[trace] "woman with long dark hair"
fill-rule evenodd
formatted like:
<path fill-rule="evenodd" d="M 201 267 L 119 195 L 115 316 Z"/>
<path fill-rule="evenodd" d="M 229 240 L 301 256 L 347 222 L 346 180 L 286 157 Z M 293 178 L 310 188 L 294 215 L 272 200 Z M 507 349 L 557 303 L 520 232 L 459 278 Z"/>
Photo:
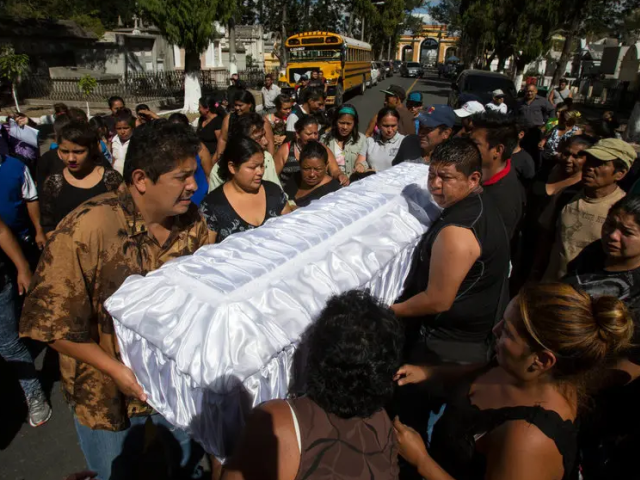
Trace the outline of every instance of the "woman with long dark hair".
<path fill-rule="evenodd" d="M 104 167 L 99 148 L 99 139 L 96 130 L 87 123 L 83 122 L 72 122 L 62 128 L 60 133 L 57 152 L 59 157 L 65 164 L 65 168 L 59 173 L 54 173 L 45 178 L 40 199 L 41 211 L 41 223 L 44 231 L 48 236 L 63 218 L 82 203 L 98 195 L 118 189 L 123 181 L 122 177 L 115 169 Z"/>
<path fill-rule="evenodd" d="M 227 145 L 230 131 L 235 120 L 242 116 L 256 111 L 256 103 L 254 95 L 249 91 L 245 89 L 240 89 L 235 92 L 234 99 L 233 112 L 225 117 L 222 124 L 221 133 L 216 154 L 213 159 L 214 164 L 221 158 Z M 275 153 L 273 131 L 270 123 L 266 119 L 264 122 L 265 137 L 267 141 L 267 151 L 273 156 Z"/>
<path fill-rule="evenodd" d="M 398 133 L 398 127 L 400 120 L 400 115 L 395 107 L 385 107 L 378 112 L 377 121 L 378 133 L 375 133 L 373 137 L 368 137 L 356 161 L 355 167 L 356 171 L 361 172 L 365 171 L 367 167 L 378 172 L 391 168 L 393 162 L 398 152 L 404 136 Z"/>
<path fill-rule="evenodd" d="M 337 163 L 341 170 L 349 177 L 355 172 L 355 163 L 366 141 L 366 136 L 359 132 L 359 117 L 356 109 L 353 105 L 347 104 L 343 104 L 337 111 L 333 119 L 330 131 L 322 137 L 321 142 L 327 146 L 334 155 Z"/>
<path fill-rule="evenodd" d="M 221 160 L 219 174 L 226 182 L 208 194 L 201 203 L 200 208 L 210 230 L 216 232 L 216 243 L 220 242 L 232 234 L 260 227 L 269 219 L 290 212 L 286 196 L 280 187 L 271 182 L 263 181 L 264 169 L 264 155 L 262 146 L 251 139 L 243 137 L 236 139 L 228 145 Z"/>

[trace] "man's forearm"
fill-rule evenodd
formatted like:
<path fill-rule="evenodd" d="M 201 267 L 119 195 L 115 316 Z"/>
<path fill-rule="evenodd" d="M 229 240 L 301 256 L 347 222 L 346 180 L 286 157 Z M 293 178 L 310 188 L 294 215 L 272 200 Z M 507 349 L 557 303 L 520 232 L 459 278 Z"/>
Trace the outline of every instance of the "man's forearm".
<path fill-rule="evenodd" d="M 422 292 L 401 303 L 394 304 L 391 308 L 398 317 L 405 318 L 419 317 L 429 315 L 434 315 L 448 310 L 451 306 L 440 300 L 436 300 L 432 298 L 426 292 Z"/>
<path fill-rule="evenodd" d="M 51 344 L 52 348 L 60 353 L 92 366 L 107 375 L 113 377 L 116 369 L 124 365 L 105 352 L 99 345 L 92 341 L 87 343 L 80 343 L 67 340 L 57 340 Z"/>

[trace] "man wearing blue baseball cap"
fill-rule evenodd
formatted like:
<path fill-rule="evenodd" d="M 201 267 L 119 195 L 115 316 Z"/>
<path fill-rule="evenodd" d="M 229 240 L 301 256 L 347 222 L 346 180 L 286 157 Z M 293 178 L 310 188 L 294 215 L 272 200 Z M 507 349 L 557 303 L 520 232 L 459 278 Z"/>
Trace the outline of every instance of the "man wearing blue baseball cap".
<path fill-rule="evenodd" d="M 422 93 L 418 92 L 412 92 L 408 97 L 406 103 L 407 110 L 413 115 L 415 128 L 415 133 L 418 134 L 419 132 L 419 124 L 418 117 L 423 107 L 423 98 Z"/>
<path fill-rule="evenodd" d="M 393 162 L 393 166 L 406 161 L 429 163 L 431 154 L 436 147 L 449 139 L 452 135 L 452 129 L 455 123 L 456 116 L 453 109 L 449 106 L 436 104 L 428 107 L 422 110 L 416 119 L 418 123 L 418 135 L 408 135 L 403 141 L 396 157 Z"/>

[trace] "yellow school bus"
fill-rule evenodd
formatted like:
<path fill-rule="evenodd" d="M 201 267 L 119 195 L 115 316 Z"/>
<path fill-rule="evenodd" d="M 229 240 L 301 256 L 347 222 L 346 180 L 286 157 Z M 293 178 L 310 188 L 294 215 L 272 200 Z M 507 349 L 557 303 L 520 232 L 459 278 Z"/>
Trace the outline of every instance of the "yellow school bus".
<path fill-rule="evenodd" d="M 356 90 L 360 93 L 364 93 L 367 84 L 371 79 L 371 66 L 372 54 L 371 45 L 336 33 L 316 31 L 294 35 L 288 38 L 285 44 L 289 60 L 286 71 L 282 73 L 279 79 L 279 84 L 284 92 L 291 92 L 298 83 L 301 76 L 305 75 L 310 78 L 313 71 L 322 71 L 327 83 L 327 104 L 342 105 L 343 96 L 346 91 Z"/>

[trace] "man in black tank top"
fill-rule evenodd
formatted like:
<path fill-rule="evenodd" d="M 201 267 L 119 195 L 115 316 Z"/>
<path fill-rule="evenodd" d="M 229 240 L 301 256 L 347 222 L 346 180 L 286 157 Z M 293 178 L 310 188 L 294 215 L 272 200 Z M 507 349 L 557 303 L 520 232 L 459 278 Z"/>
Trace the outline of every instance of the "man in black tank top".
<path fill-rule="evenodd" d="M 403 295 L 392 308 L 398 317 L 405 319 L 408 330 L 419 328 L 420 335 L 407 335 L 414 343 L 410 356 L 412 361 L 469 363 L 486 361 L 492 326 L 501 316 L 507 300 L 503 294 L 507 281 L 509 258 L 509 239 L 500 215 L 495 205 L 486 198 L 481 186 L 482 172 L 480 151 L 471 139 L 455 138 L 435 148 L 431 158 L 428 186 L 435 202 L 444 209 L 441 216 L 424 235 L 415 253 L 411 270 L 405 284 Z"/>

